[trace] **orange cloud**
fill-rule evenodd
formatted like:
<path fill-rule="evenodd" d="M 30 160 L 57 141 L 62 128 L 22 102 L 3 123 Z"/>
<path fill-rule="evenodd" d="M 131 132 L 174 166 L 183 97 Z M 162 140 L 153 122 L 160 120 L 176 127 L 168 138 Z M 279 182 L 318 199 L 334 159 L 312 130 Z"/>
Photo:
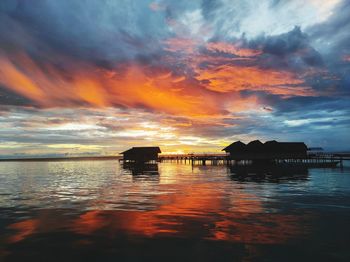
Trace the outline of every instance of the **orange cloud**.
<path fill-rule="evenodd" d="M 263 91 L 274 94 L 286 96 L 309 96 L 314 94 L 312 88 L 304 86 L 304 81 L 292 73 L 285 71 L 279 71 L 268 69 L 262 69 L 251 66 L 242 67 L 244 66 L 226 65 L 219 66 L 203 69 L 197 68 L 196 71 L 198 75 L 195 77 L 199 80 L 204 82 L 209 90 L 220 92 L 227 92 L 247 90 L 259 91 Z M 289 86 L 293 85 L 293 87 Z"/>
<path fill-rule="evenodd" d="M 31 99 L 36 100 L 43 100 L 46 96 L 42 89 L 38 86 L 36 81 L 33 80 L 25 74 L 16 68 L 16 66 L 10 61 L 6 59 L 2 58 L 0 61 L 0 83 L 13 90 L 18 93 L 19 93 Z M 26 62 L 28 61 L 23 61 Z"/>
<path fill-rule="evenodd" d="M 234 44 L 222 42 L 211 42 L 204 45 L 206 49 L 212 52 L 218 52 L 235 55 L 236 57 L 219 56 L 214 53 L 207 54 L 199 52 L 199 47 L 204 44 L 192 39 L 173 38 L 168 41 L 168 51 L 175 52 L 179 51 L 186 53 L 186 57 L 181 60 L 188 68 L 195 72 L 195 78 L 200 81 L 201 85 L 209 90 L 221 93 L 232 94 L 245 90 L 258 91 L 279 95 L 285 98 L 296 96 L 314 96 L 315 92 L 312 88 L 306 85 L 303 78 L 320 72 L 317 70 L 308 70 L 300 74 L 281 69 L 265 69 L 252 65 L 258 56 L 262 54 L 261 50 L 257 50 L 246 48 L 242 48 L 239 44 Z M 249 101 L 241 98 L 235 99 L 235 103 L 248 103 L 256 100 L 250 97 Z M 170 57 L 168 63 L 177 63 L 177 61 Z M 228 99 L 223 98 L 221 103 L 225 104 Z M 247 108 L 241 106 L 238 108 Z"/>
<path fill-rule="evenodd" d="M 262 52 L 261 50 L 257 50 L 245 48 L 242 48 L 237 45 L 232 44 L 223 42 L 211 42 L 206 45 L 207 49 L 211 51 L 216 51 L 231 54 L 238 56 L 245 57 L 253 57 L 262 54 Z"/>
<path fill-rule="evenodd" d="M 45 107 L 58 106 L 90 105 L 96 107 L 107 107 L 116 105 L 127 107 L 141 107 L 167 113 L 194 116 L 221 114 L 222 110 L 214 96 L 194 83 L 189 83 L 185 77 L 174 76 L 170 71 L 155 68 L 151 70 L 137 65 L 128 66 L 125 73 L 120 76 L 117 72 L 94 68 L 84 65 L 77 65 L 78 70 L 69 72 L 69 77 L 64 76 L 49 64 L 45 64 L 45 71 L 27 56 L 22 54 L 17 56 L 15 62 L 4 56 L 0 58 L 0 83 L 6 87 L 32 100 Z"/>
<path fill-rule="evenodd" d="M 0 54 L 0 84 L 5 87 L 33 101 L 43 107 L 66 107 L 85 106 L 99 108 L 111 107 L 140 108 L 161 113 L 191 117 L 222 117 L 223 115 L 248 109 L 259 108 L 258 101 L 255 97 L 242 98 L 238 92 L 245 90 L 261 91 L 286 97 L 295 96 L 309 96 L 314 95 L 314 91 L 305 85 L 303 80 L 293 73 L 281 70 L 263 69 L 253 66 L 235 65 L 231 63 L 236 59 L 251 60 L 261 52 L 257 50 L 243 49 L 235 45 L 224 43 L 210 43 L 207 47 L 212 50 L 234 54 L 241 57 L 235 58 L 219 57 L 208 54 L 199 54 L 196 49 L 198 44 L 195 40 L 173 38 L 167 40 L 167 45 L 170 52 L 182 51 L 193 54 L 193 57 L 185 56 L 180 62 L 185 68 L 176 73 L 166 67 L 156 66 L 147 66 L 134 63 L 119 65 L 122 70 L 115 69 L 109 70 L 63 57 L 54 56 L 60 62 L 71 65 L 70 70 L 62 71 L 49 62 L 38 63 L 22 52 L 10 58 L 4 54 Z M 163 62 L 172 65 L 176 65 L 176 58 L 172 56 L 165 56 Z"/>
<path fill-rule="evenodd" d="M 166 46 L 165 50 L 172 52 L 180 52 L 184 53 L 193 54 L 194 53 L 197 46 L 198 46 L 198 42 L 196 40 L 188 38 L 182 38 L 174 37 L 176 38 L 171 38 L 164 41 L 165 46 Z"/>

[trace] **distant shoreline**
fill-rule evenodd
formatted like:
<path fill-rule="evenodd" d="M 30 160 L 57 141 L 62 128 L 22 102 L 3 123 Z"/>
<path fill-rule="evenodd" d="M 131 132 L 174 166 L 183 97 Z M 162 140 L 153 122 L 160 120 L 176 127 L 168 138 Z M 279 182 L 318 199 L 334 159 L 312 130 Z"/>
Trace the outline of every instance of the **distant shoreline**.
<path fill-rule="evenodd" d="M 82 161 L 101 160 L 118 160 L 122 158 L 119 156 L 92 156 L 90 157 L 59 157 L 33 158 L 16 158 L 0 159 L 0 162 L 42 162 L 49 161 L 47 162 L 64 161 Z"/>

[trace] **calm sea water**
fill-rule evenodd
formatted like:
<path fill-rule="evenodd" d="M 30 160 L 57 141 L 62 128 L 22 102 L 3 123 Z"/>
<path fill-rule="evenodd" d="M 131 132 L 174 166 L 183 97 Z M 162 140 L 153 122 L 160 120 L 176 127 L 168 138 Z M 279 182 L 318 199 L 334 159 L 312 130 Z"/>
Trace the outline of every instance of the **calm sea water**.
<path fill-rule="evenodd" d="M 0 162 L 0 261 L 215 261 L 350 261 L 350 166 L 342 169 L 313 169 L 293 177 L 246 179 L 232 175 L 225 166 L 197 166 L 169 163 L 158 164 L 158 173 L 133 174 L 130 170 L 121 168 L 117 161 L 83 161 L 79 162 Z"/>

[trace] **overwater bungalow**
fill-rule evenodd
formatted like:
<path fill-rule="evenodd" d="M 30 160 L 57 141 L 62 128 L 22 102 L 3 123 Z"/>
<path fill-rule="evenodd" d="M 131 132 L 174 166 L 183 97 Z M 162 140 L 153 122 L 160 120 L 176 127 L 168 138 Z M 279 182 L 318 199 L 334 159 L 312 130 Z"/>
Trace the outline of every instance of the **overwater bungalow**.
<path fill-rule="evenodd" d="M 235 142 L 228 146 L 222 150 L 229 154 L 229 159 L 234 160 L 264 160 L 287 159 L 301 159 L 307 157 L 307 146 L 302 142 L 278 142 L 274 140 L 263 143 L 257 139 L 246 144 L 240 141 Z"/>
<path fill-rule="evenodd" d="M 123 160 L 124 162 L 135 163 L 152 163 L 157 162 L 158 158 L 158 154 L 162 152 L 161 151 L 159 147 L 132 147 L 132 148 L 125 151 L 121 153 L 123 156 Z"/>

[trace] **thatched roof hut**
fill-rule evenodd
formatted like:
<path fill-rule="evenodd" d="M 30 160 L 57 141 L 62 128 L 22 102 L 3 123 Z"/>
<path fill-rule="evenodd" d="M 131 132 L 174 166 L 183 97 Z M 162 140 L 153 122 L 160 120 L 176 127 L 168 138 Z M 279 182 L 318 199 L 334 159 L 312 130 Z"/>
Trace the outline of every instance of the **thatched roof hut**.
<path fill-rule="evenodd" d="M 307 157 L 307 146 L 302 142 L 277 142 L 276 140 L 268 141 L 264 143 L 258 140 L 250 141 L 247 145 L 239 141 L 235 142 L 228 146 L 222 150 L 229 153 L 231 159 L 241 160 L 262 159 L 278 159 L 299 158 L 303 158 Z"/>
<path fill-rule="evenodd" d="M 159 147 L 134 147 L 121 153 L 122 155 L 123 153 L 123 159 L 124 161 L 133 162 L 143 163 L 153 161 L 157 161 L 158 159 L 158 154 L 162 152 L 161 151 Z"/>
<path fill-rule="evenodd" d="M 244 143 L 240 141 L 235 141 L 237 142 L 234 142 L 228 146 L 223 149 L 222 151 L 231 152 L 231 151 L 238 152 L 244 152 L 242 151 L 246 150 L 246 144 L 244 144 Z"/>
<path fill-rule="evenodd" d="M 264 149 L 264 144 L 259 140 L 255 140 L 253 141 L 252 141 L 248 143 L 246 148 L 247 150 L 247 152 L 254 153 L 260 153 L 264 152 L 265 148 Z"/>

